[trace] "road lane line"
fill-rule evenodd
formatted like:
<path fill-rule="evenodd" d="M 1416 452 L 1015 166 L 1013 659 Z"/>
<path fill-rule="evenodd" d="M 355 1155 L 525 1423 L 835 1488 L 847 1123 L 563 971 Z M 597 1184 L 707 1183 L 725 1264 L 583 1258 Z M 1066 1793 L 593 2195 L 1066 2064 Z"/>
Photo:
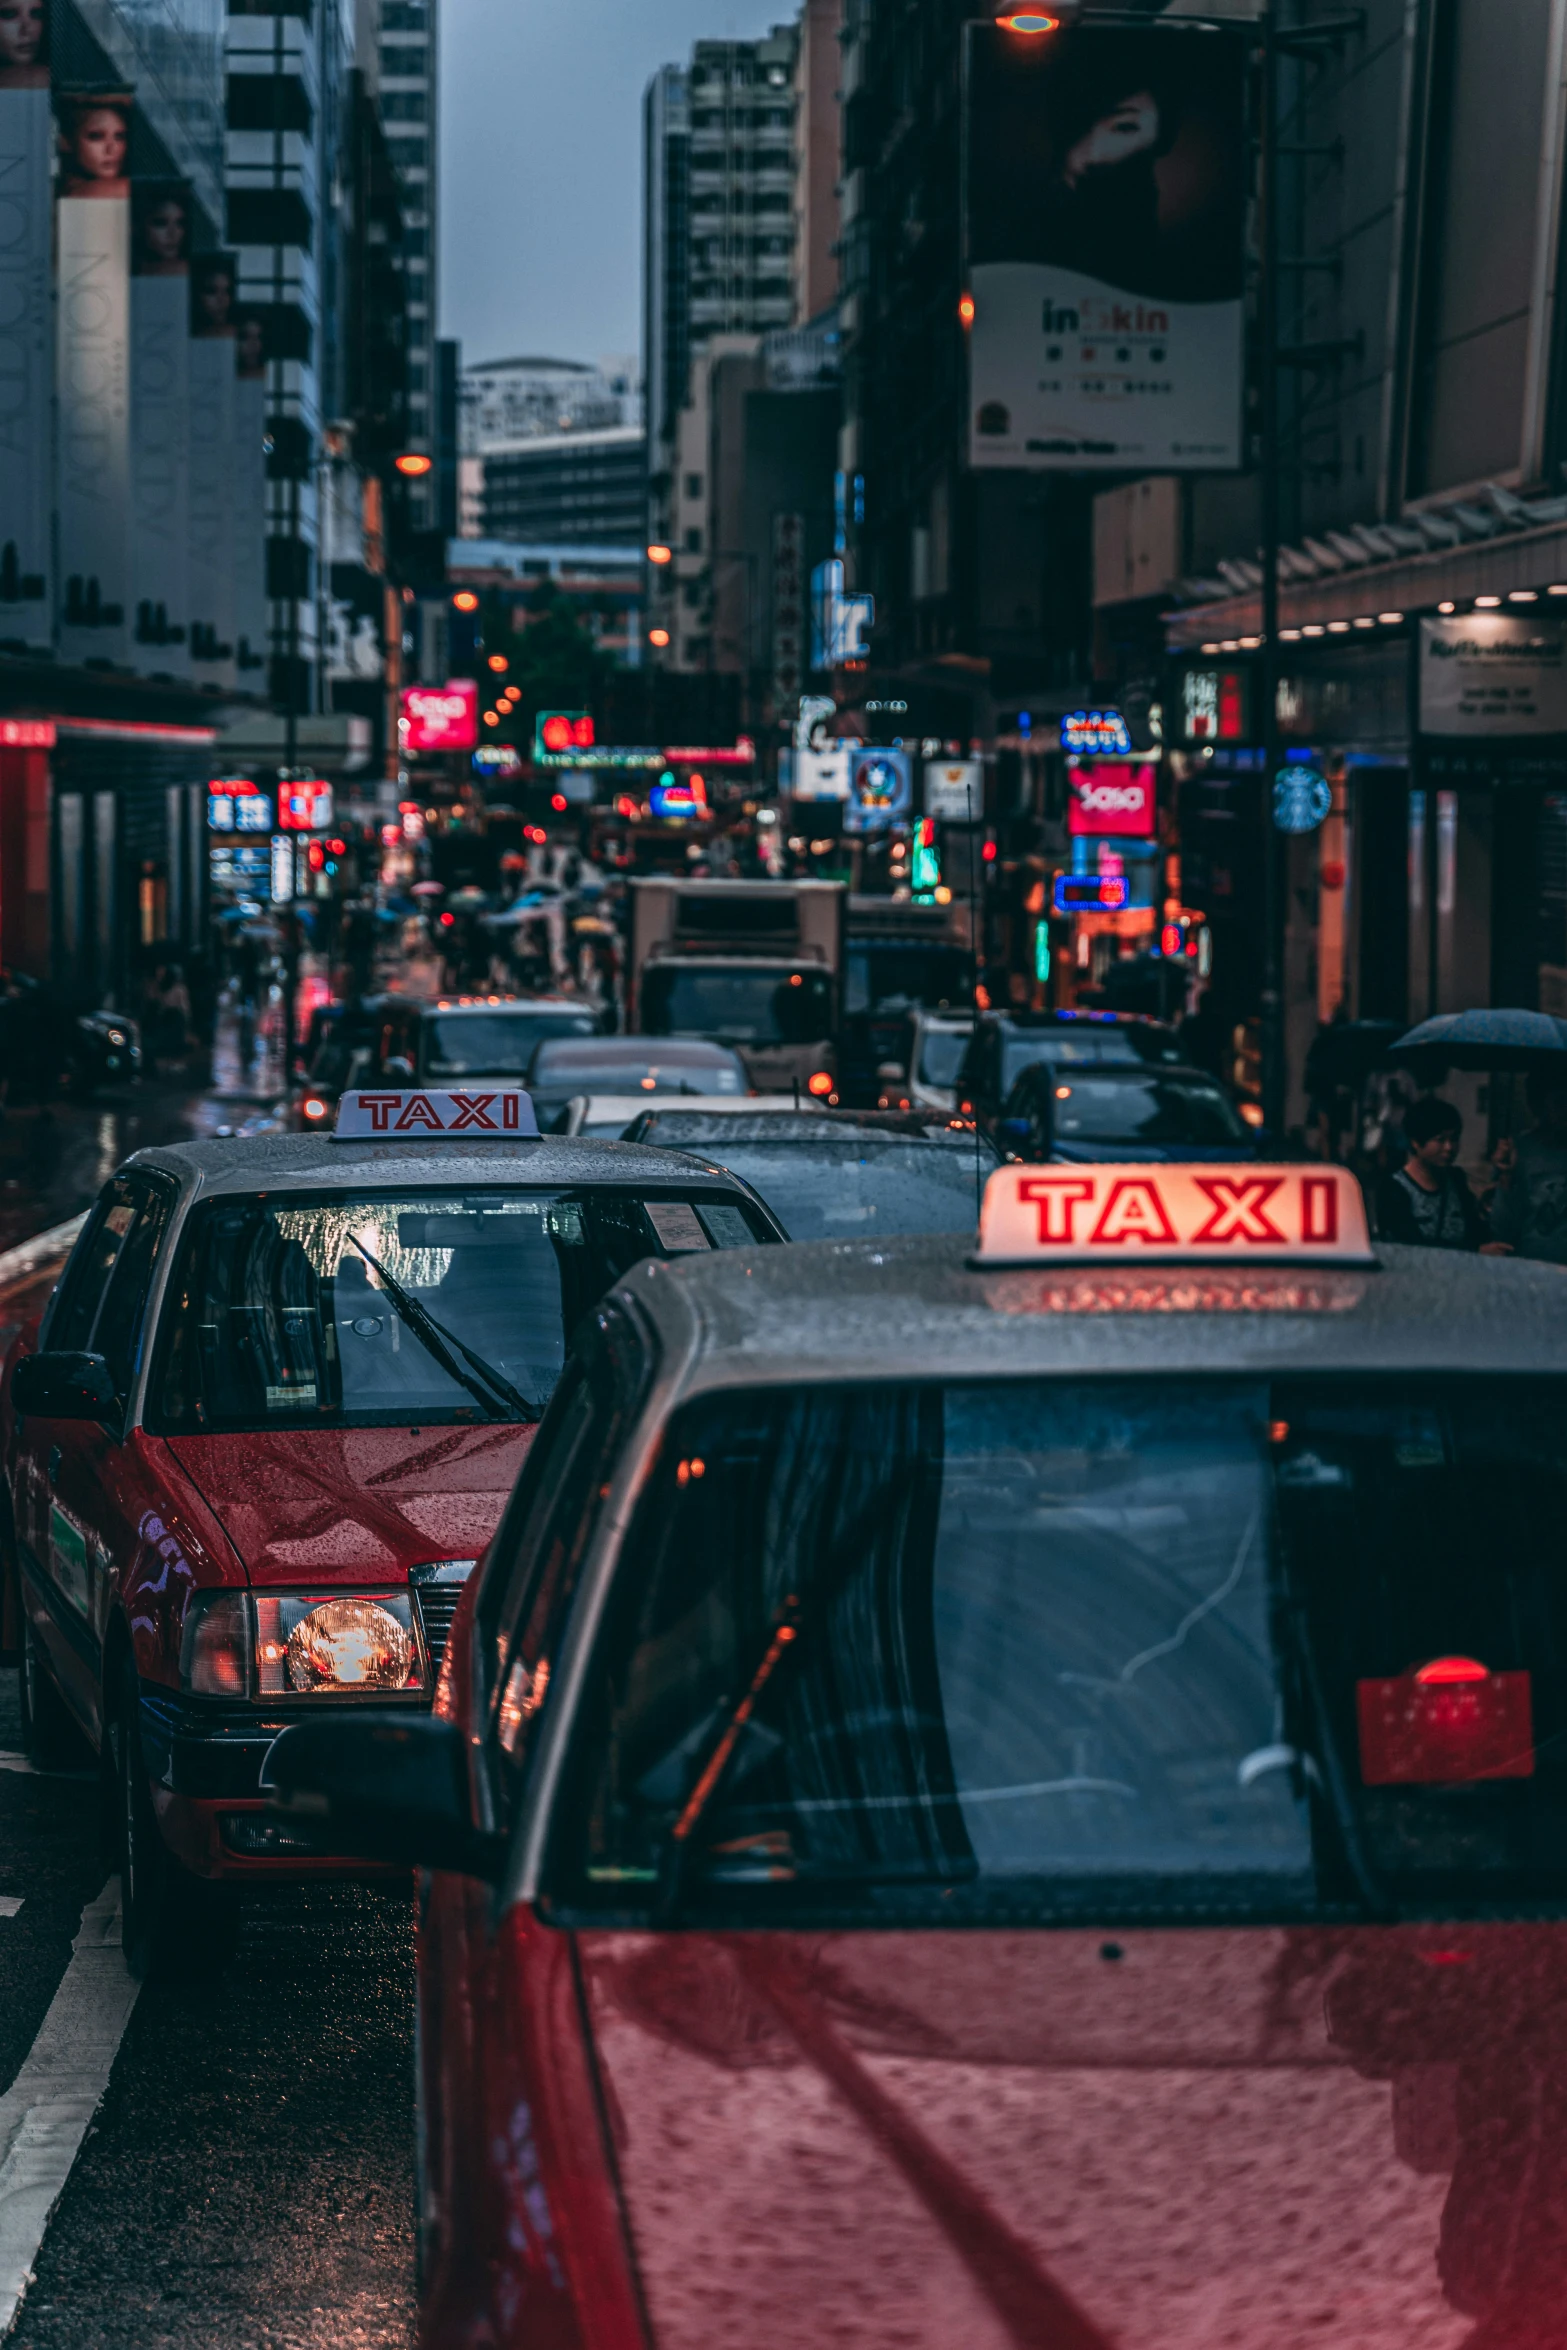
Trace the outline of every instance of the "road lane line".
<path fill-rule="evenodd" d="M 52 1256 L 65 1256 L 86 1224 L 88 1210 L 79 1215 L 34 1235 L 27 1240 L 0 1253 L 0 1289 L 35 1271 Z"/>
<path fill-rule="evenodd" d="M 30 1775 L 39 1775 L 35 1766 L 25 1755 L 8 1751 L 0 1751 L 0 1770 L 7 1770 Z"/>
<path fill-rule="evenodd" d="M 23 1905 L 23 1897 L 17 1897 L 0 1895 L 0 1918 L 14 1917 Z"/>
<path fill-rule="evenodd" d="M 83 1912 L 72 1955 L 32 2047 L 12 2087 L 0 2099 L 0 2339 L 10 2331 L 33 2274 L 33 2261 L 104 2090 L 140 1987 L 126 1968 L 121 1943 L 119 1881 L 116 1875 Z"/>

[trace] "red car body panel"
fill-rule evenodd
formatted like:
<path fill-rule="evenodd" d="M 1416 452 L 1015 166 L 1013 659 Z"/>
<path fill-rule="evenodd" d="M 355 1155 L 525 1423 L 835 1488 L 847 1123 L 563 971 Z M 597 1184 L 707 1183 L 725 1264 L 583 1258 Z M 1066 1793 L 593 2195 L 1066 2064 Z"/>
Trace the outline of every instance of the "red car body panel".
<path fill-rule="evenodd" d="M 480 2259 L 466 2221 L 424 2314 L 426 2350 L 557 2343 L 616 2350 L 636 2339 L 626 2262 L 604 2243 L 611 2210 L 622 2210 L 653 2350 L 816 2350 L 823 2342 L 877 2350 L 1301 2350 L 1548 2350 L 1567 2338 L 1567 1927 L 1526 1925 L 1317 1931 L 997 1932 L 838 1935 L 562 1934 L 516 1912 L 465 1940 L 473 1974 L 439 1955 L 447 2020 L 463 2019 L 465 2067 L 441 2066 L 446 2134 L 486 2171 L 466 2184 L 488 2242 Z M 443 1879 L 431 1923 L 438 1938 L 466 1900 L 474 1928 L 486 1898 Z"/>
<path fill-rule="evenodd" d="M 252 1585 L 363 1584 L 403 1580 L 410 1565 L 436 1558 L 477 1558 L 495 1529 L 532 1435 L 532 1428 L 504 1425 L 393 1427 L 188 1436 L 167 1439 L 166 1448 L 221 1522 Z"/>

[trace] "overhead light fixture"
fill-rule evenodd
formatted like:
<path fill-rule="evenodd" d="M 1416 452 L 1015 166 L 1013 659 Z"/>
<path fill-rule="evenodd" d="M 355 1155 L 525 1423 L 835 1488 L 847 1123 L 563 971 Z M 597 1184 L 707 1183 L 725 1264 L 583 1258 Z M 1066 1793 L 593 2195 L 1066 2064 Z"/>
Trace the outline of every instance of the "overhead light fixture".
<path fill-rule="evenodd" d="M 487 664 L 490 670 L 498 674 L 504 673 L 509 666 L 508 658 L 500 654 L 491 654 L 488 658 Z"/>
<path fill-rule="evenodd" d="M 1508 601 L 1514 603 L 1526 603 L 1538 600 L 1538 592 L 1531 590 L 1516 590 L 1509 592 Z"/>
<path fill-rule="evenodd" d="M 1456 603 L 1451 600 L 1444 600 L 1439 604 L 1438 611 L 1444 615 L 1452 615 L 1456 610 Z"/>
<path fill-rule="evenodd" d="M 1021 7 L 1010 9 L 997 17 L 996 21 L 1002 28 L 1023 36 L 1037 36 L 1052 33 L 1060 29 L 1062 19 L 1041 9 Z"/>
<path fill-rule="evenodd" d="M 1567 596 L 1567 583 L 1562 584 L 1553 584 L 1548 587 L 1547 594 L 1554 597 Z"/>
<path fill-rule="evenodd" d="M 976 307 L 973 295 L 966 291 L 960 297 L 958 305 L 958 313 L 960 320 L 965 327 L 972 326 L 976 313 Z"/>
<path fill-rule="evenodd" d="M 656 648 L 662 649 L 668 646 L 670 642 L 670 633 L 666 628 L 656 627 L 649 631 L 648 642 Z"/>
<path fill-rule="evenodd" d="M 1349 633 L 1350 625 L 1347 621 L 1337 620 L 1327 624 L 1329 633 Z"/>
<path fill-rule="evenodd" d="M 1354 628 L 1363 630 L 1374 629 L 1376 622 L 1371 616 L 1357 616 L 1353 623 Z"/>
<path fill-rule="evenodd" d="M 1200 649 L 1205 656 L 1211 656 L 1217 654 L 1221 648 L 1217 641 L 1204 643 Z"/>
<path fill-rule="evenodd" d="M 1239 649 L 1248 650 L 1260 648 L 1264 640 L 1261 636 L 1252 635 L 1240 638 L 1238 642 Z"/>
<path fill-rule="evenodd" d="M 1477 609 L 1493 609 L 1499 607 L 1502 600 L 1499 595 L 1478 595 L 1474 600 Z"/>
<path fill-rule="evenodd" d="M 479 599 L 476 593 L 463 589 L 453 595 L 452 602 L 455 609 L 465 613 L 470 613 L 478 609 Z"/>
<path fill-rule="evenodd" d="M 1325 635 L 1326 631 L 1322 624 L 1306 624 L 1303 628 L 1302 633 L 1306 638 L 1319 638 Z"/>
<path fill-rule="evenodd" d="M 1391 626 L 1402 624 L 1405 615 L 1399 611 L 1383 611 L 1376 616 L 1379 624 Z"/>
<path fill-rule="evenodd" d="M 1284 628 L 1279 631 L 1281 641 L 1288 642 L 1296 642 L 1300 640 L 1302 633 L 1300 628 Z"/>

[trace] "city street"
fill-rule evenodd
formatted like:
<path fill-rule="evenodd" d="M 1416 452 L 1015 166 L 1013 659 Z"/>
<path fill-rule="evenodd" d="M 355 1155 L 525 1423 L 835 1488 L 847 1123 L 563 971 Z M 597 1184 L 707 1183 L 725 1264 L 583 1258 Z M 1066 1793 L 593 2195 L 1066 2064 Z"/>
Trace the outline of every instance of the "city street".
<path fill-rule="evenodd" d="M 38 2255 L 12 2342 L 34 2350 L 164 2344 L 184 2350 L 284 2350 L 293 2344 L 402 2345 L 412 2340 L 411 1916 L 406 1902 L 348 1886 L 277 1898 L 243 1920 L 236 1957 L 210 1980 L 156 1979 L 139 1992 L 114 2060 L 112 2085 L 81 2147 Z M 0 2116 L 64 1980 L 86 1912 L 117 1907 L 117 1880 L 105 1870 L 99 1785 L 93 1772 L 40 1774 L 21 1758 L 15 1674 L 0 1673 Z M 166 1077 L 100 1104 L 11 1112 L 0 1127 L 0 1236 L 8 1250 L 80 1213 L 114 1165 L 141 1145 L 215 1130 L 264 1110 L 225 1065 L 220 1033 L 219 1076 L 236 1084 L 225 1093 Z M 45 1299 L 60 1261 L 58 1250 L 0 1293 L 0 1342 Z M 0 2297 L 15 2230 L 14 2180 L 0 2167 Z M 124 1969 L 117 1949 L 104 1955 L 110 1998 Z"/>

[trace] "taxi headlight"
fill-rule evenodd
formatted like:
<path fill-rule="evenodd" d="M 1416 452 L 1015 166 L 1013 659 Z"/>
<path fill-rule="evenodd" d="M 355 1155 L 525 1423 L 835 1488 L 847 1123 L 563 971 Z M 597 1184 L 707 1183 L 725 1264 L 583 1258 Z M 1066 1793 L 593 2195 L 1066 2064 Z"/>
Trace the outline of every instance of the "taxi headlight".
<path fill-rule="evenodd" d="M 263 1697 L 423 1690 L 424 1670 L 407 1591 L 310 1595 L 257 1594 L 255 1598 L 257 1690 Z"/>
<path fill-rule="evenodd" d="M 345 1597 L 328 1600 L 300 1618 L 287 1637 L 284 1662 L 288 1686 L 299 1694 L 327 1688 L 399 1689 L 407 1685 L 414 1655 L 412 1639 L 397 1618 L 378 1601 Z"/>

